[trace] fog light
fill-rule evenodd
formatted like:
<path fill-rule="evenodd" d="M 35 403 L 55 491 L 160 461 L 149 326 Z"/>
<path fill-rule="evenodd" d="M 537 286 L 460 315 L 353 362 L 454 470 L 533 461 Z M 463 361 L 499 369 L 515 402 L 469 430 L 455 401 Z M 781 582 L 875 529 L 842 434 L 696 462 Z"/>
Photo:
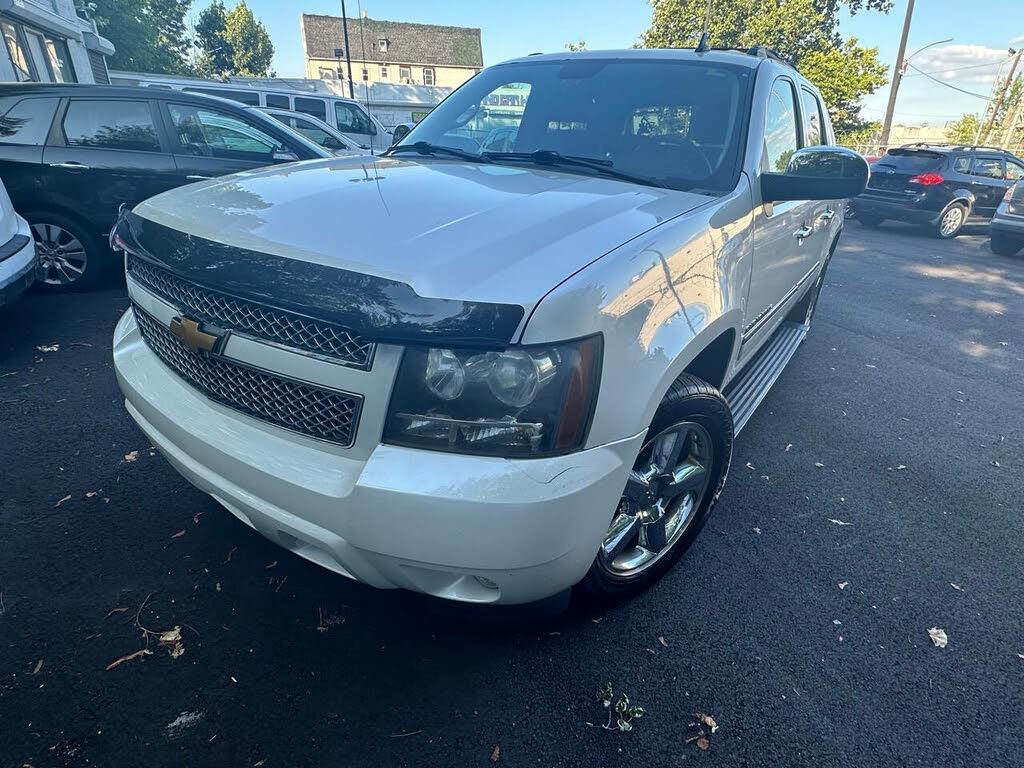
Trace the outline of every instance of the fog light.
<path fill-rule="evenodd" d="M 487 589 L 492 590 L 498 590 L 499 588 L 497 584 L 493 581 L 485 577 L 479 576 L 474 576 L 475 580 L 482 586 Z"/>

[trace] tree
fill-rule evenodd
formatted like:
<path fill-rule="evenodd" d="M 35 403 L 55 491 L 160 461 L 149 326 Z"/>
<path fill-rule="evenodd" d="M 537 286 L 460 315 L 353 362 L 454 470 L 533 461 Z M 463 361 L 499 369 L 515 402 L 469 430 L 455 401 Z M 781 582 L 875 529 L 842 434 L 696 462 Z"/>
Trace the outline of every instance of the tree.
<path fill-rule="evenodd" d="M 222 0 L 215 0 L 201 12 L 195 25 L 196 43 L 201 52 L 197 64 L 198 69 L 207 74 L 219 74 L 229 72 L 232 68 L 234 52 L 225 37 L 227 22 L 227 10 Z"/>
<path fill-rule="evenodd" d="M 115 41 L 116 51 L 109 62 L 112 69 L 121 69 L 156 73 L 179 74 L 191 71 L 187 56 L 190 44 L 185 21 L 185 15 L 192 0 L 95 0 L 94 18 L 101 33 Z"/>
<path fill-rule="evenodd" d="M 586 50 L 586 43 L 584 40 L 580 40 L 577 42 L 570 42 L 566 44 L 565 48 L 571 52 L 578 52 Z"/>
<path fill-rule="evenodd" d="M 959 144 L 973 144 L 978 133 L 980 122 L 978 116 L 974 114 L 965 114 L 958 120 L 950 124 L 945 133 L 945 137 L 950 143 Z"/>
<path fill-rule="evenodd" d="M 208 74 L 262 76 L 269 74 L 274 48 L 266 29 L 242 0 L 232 10 L 227 10 L 221 0 L 217 0 L 201 13 L 196 26 L 196 37 L 201 52 L 197 66 Z"/>
<path fill-rule="evenodd" d="M 869 10 L 887 12 L 891 6 L 890 0 L 734 0 L 714 5 L 708 21 L 709 40 L 712 46 L 746 48 L 756 45 L 765 45 L 792 62 L 820 89 L 832 116 L 837 134 L 842 139 L 855 132 L 862 132 L 870 125 L 859 116 L 859 99 L 887 83 L 887 67 L 878 60 L 877 48 L 861 48 L 854 38 L 844 41 L 838 30 L 840 6 L 846 6 L 851 13 Z M 707 3 L 703 0 L 650 0 L 653 8 L 652 25 L 640 38 L 644 47 L 694 47 L 700 39 Z"/>

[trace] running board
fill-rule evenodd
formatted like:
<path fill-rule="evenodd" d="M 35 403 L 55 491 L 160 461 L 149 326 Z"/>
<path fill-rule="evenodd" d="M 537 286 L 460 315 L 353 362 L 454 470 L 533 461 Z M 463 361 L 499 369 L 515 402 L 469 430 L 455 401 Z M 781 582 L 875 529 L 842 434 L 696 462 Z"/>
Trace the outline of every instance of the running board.
<path fill-rule="evenodd" d="M 735 379 L 731 382 L 723 393 L 732 410 L 734 425 L 734 434 L 738 434 L 750 419 L 806 336 L 810 326 L 784 321 L 773 336 Z"/>

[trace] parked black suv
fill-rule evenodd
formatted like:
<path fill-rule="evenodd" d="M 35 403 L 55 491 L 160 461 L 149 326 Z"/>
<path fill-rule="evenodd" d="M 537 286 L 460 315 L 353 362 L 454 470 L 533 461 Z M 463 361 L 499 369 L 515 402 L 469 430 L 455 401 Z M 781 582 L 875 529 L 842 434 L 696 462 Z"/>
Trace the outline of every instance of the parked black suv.
<path fill-rule="evenodd" d="M 891 150 L 873 164 L 868 188 L 851 202 L 856 218 L 865 226 L 876 226 L 888 219 L 919 223 L 941 239 L 955 237 L 965 224 L 990 220 L 1008 188 L 1024 176 L 1024 161 L 1004 150 L 981 146 L 912 144 Z"/>
<path fill-rule="evenodd" d="M 121 263 L 108 248 L 106 237 L 122 203 L 132 206 L 162 191 L 199 180 L 280 162 L 331 156 L 327 152 L 256 109 L 216 97 L 150 88 L 82 85 L 0 84 L 0 175 L 17 210 L 30 222 L 37 243 L 45 286 L 60 289 L 87 290 L 103 282 Z"/>

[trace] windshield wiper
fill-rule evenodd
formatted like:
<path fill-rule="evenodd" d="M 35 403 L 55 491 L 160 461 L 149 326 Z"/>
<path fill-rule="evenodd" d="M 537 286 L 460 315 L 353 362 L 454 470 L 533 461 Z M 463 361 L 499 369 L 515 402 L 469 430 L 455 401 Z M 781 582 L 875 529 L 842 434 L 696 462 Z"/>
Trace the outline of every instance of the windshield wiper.
<path fill-rule="evenodd" d="M 384 152 L 382 157 L 404 152 L 414 152 L 425 155 L 445 154 L 474 162 L 488 163 L 493 161 L 488 157 L 484 155 L 446 146 L 434 144 L 423 141 L 419 141 L 412 144 L 402 144 L 394 146 Z"/>
<path fill-rule="evenodd" d="M 649 177 L 615 169 L 611 160 L 568 155 L 564 155 L 554 150 L 541 149 L 531 152 L 483 152 L 482 155 L 492 160 L 521 161 L 528 161 L 539 165 L 558 166 L 572 166 L 585 167 L 605 175 L 628 181 L 661 188 L 667 186 Z"/>

